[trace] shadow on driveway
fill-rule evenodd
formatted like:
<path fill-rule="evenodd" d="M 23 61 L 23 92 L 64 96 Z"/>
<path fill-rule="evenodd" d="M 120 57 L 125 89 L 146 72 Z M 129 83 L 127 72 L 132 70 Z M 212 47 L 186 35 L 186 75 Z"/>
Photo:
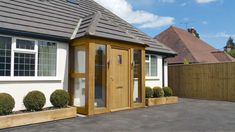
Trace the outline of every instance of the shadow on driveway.
<path fill-rule="evenodd" d="M 52 122 L 19 127 L 8 129 L 0 130 L 0 132 L 87 132 L 94 132 L 127 131 L 137 131 L 142 132 L 155 131 L 205 131 L 235 131 L 235 103 L 230 102 L 218 101 L 213 101 L 190 99 L 180 99 L 178 104 L 156 106 L 138 109 L 118 112 L 98 115 L 83 118 L 81 117 L 70 119 Z"/>

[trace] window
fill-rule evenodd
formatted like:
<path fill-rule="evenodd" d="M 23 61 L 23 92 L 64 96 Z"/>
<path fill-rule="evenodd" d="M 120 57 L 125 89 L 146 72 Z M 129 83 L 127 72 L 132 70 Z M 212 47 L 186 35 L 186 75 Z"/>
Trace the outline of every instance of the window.
<path fill-rule="evenodd" d="M 151 55 L 149 54 L 145 56 L 145 60 L 146 58 L 145 63 L 145 75 L 147 76 L 151 76 L 156 77 L 157 75 L 157 56 L 155 55 Z"/>
<path fill-rule="evenodd" d="M 38 44 L 38 76 L 56 76 L 56 70 L 57 50 L 56 43 L 49 42 L 45 41 L 39 41 Z"/>
<path fill-rule="evenodd" d="M 134 88 L 133 93 L 133 101 L 136 103 L 140 103 L 141 101 L 141 94 L 142 96 L 141 91 L 141 50 L 134 50 L 133 59 L 133 83 L 134 87 L 133 85 Z"/>
<path fill-rule="evenodd" d="M 16 49 L 14 51 L 14 76 L 35 76 L 35 52 L 36 54 L 35 47 L 35 41 L 32 40 L 16 39 Z"/>
<path fill-rule="evenodd" d="M 97 107 L 105 107 L 106 105 L 106 47 L 105 45 L 101 45 L 97 44 L 96 46 L 95 57 L 95 104 L 93 104 Z"/>
<path fill-rule="evenodd" d="M 77 47 L 76 46 L 74 55 L 75 57 L 75 61 L 74 65 L 75 73 L 79 73 L 79 75 L 74 78 L 74 96 L 73 101 L 74 99 L 74 105 L 80 107 L 85 107 L 86 101 L 86 75 L 84 75 L 86 72 L 86 49 L 85 45 L 82 45 Z"/>
<path fill-rule="evenodd" d="M 0 76 L 15 76 L 26 77 L 30 76 L 34 77 L 41 76 L 56 76 L 56 66 L 57 52 L 57 48 L 56 43 L 45 41 L 40 40 L 40 41 L 30 39 L 26 39 L 11 37 L 0 36 Z"/>
<path fill-rule="evenodd" d="M 85 46 L 78 46 L 80 47 L 76 47 L 75 52 L 75 67 L 74 65 L 75 69 L 75 72 L 81 73 L 85 73 L 86 67 L 85 69 L 86 58 L 85 60 L 86 56 L 86 53 Z"/>
<path fill-rule="evenodd" d="M 35 76 L 35 56 L 34 54 L 20 53 L 15 53 L 14 60 L 14 76 Z"/>
<path fill-rule="evenodd" d="M 12 39 L 9 37 L 4 37 L 0 36 L 0 76 L 10 76 L 11 68 L 11 47 Z"/>
<path fill-rule="evenodd" d="M 35 42 L 33 41 L 27 40 L 17 39 L 16 42 L 16 48 L 23 49 L 25 49 L 34 50 L 35 44 Z"/>

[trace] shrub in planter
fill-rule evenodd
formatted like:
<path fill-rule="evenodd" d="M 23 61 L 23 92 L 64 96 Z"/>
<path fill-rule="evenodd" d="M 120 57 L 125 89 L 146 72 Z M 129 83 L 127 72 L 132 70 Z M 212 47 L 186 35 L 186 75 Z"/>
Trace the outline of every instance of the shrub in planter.
<path fill-rule="evenodd" d="M 164 87 L 163 89 L 165 96 L 172 96 L 173 95 L 173 91 L 172 88 L 168 87 Z"/>
<path fill-rule="evenodd" d="M 30 92 L 25 96 L 23 101 L 24 105 L 28 111 L 38 111 L 42 110 L 42 109 L 46 102 L 46 100 L 45 96 L 42 92 L 38 91 L 32 91 Z"/>
<path fill-rule="evenodd" d="M 148 87 L 146 87 L 145 90 L 145 94 L 146 98 L 150 98 L 154 95 L 153 94 L 152 88 Z"/>
<path fill-rule="evenodd" d="M 10 95 L 6 93 L 0 93 L 0 115 L 6 115 L 12 113 L 13 108 L 15 107 L 15 103 L 14 98 Z"/>
<path fill-rule="evenodd" d="M 69 96 L 68 92 L 67 92 L 64 90 L 57 90 L 53 92 L 50 97 L 50 101 L 54 107 L 59 108 L 67 107 L 67 106 L 69 102 Z"/>
<path fill-rule="evenodd" d="M 153 97 L 156 98 L 164 97 L 164 92 L 162 88 L 160 87 L 154 87 L 153 90 Z"/>

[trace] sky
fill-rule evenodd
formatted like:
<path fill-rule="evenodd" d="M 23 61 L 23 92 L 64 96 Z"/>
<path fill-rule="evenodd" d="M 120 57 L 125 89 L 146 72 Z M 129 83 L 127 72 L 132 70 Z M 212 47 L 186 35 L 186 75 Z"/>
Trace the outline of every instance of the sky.
<path fill-rule="evenodd" d="M 217 49 L 222 50 L 230 36 L 235 39 L 235 0 L 94 0 L 105 7 L 110 10 L 117 15 L 133 25 L 150 36 L 153 37 L 160 33 L 172 25 L 185 29 L 187 28 L 194 27 L 200 35 L 201 39 L 211 45 Z"/>

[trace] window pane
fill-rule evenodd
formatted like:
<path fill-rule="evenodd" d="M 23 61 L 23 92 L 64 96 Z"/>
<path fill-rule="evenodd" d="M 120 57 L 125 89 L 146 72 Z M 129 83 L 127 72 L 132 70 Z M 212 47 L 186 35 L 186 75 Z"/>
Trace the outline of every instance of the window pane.
<path fill-rule="evenodd" d="M 134 73 L 133 77 L 134 76 L 133 80 L 134 88 L 133 101 L 136 102 L 141 102 L 141 51 L 139 50 L 134 50 L 133 60 L 134 68 Z"/>
<path fill-rule="evenodd" d="M 145 62 L 145 76 L 150 76 L 149 71 L 149 62 Z"/>
<path fill-rule="evenodd" d="M 106 106 L 105 101 L 106 103 L 106 46 L 104 45 L 96 45 L 95 60 L 95 104 L 93 104 L 97 107 L 104 107 Z"/>
<path fill-rule="evenodd" d="M 86 55 L 85 46 L 78 46 L 80 47 L 76 47 L 75 52 L 75 67 L 74 65 L 75 69 L 75 72 L 81 73 L 85 73 L 85 71 L 86 67 L 85 69 L 86 63 Z"/>
<path fill-rule="evenodd" d="M 151 55 L 151 76 L 157 76 L 157 56 Z"/>
<path fill-rule="evenodd" d="M 16 48 L 25 49 L 34 50 L 35 42 L 36 41 L 27 40 L 17 39 L 16 42 Z"/>
<path fill-rule="evenodd" d="M 38 76 L 56 76 L 56 72 L 57 66 L 56 68 L 57 62 L 57 47 L 56 43 L 44 41 L 39 41 L 38 46 Z"/>
<path fill-rule="evenodd" d="M 74 105 L 76 106 L 85 107 L 85 78 L 75 78 L 74 83 L 74 89 L 75 87 L 74 91 L 75 89 L 74 94 Z"/>
<path fill-rule="evenodd" d="M 35 76 L 35 54 L 18 53 L 15 53 L 14 60 L 15 60 L 14 65 L 14 76 Z"/>
<path fill-rule="evenodd" d="M 11 64 L 11 47 L 12 41 L 10 37 L 4 37 L 0 36 L 0 76 L 10 76 Z"/>

